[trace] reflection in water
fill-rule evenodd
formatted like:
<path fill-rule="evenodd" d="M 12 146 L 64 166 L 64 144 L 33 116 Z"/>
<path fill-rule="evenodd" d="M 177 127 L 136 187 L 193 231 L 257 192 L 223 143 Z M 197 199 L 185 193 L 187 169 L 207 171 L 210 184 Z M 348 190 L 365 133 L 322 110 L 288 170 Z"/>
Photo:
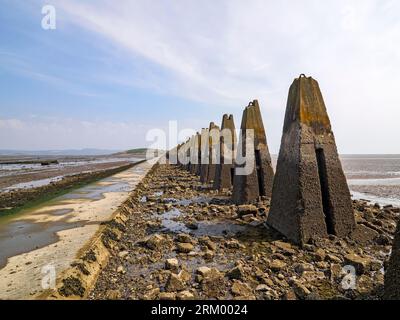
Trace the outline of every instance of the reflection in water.
<path fill-rule="evenodd" d="M 58 236 L 55 234 L 59 231 L 80 227 L 86 224 L 88 221 L 83 221 L 71 223 L 67 222 L 67 218 L 65 218 L 56 222 L 44 223 L 32 222 L 28 220 L 15 221 L 3 226 L 0 226 L 0 269 L 5 266 L 8 258 L 20 254 L 27 252 L 49 245 L 58 241 Z"/>

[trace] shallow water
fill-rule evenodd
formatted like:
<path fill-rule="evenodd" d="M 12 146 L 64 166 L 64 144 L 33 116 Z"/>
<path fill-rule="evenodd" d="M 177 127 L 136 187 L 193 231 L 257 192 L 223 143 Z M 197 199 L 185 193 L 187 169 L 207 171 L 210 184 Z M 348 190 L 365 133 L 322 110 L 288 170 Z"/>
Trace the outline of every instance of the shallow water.
<path fill-rule="evenodd" d="M 242 225 L 235 223 L 231 220 L 217 221 L 200 221 L 196 222 L 197 229 L 193 229 L 189 228 L 185 225 L 185 212 L 178 209 L 173 209 L 160 215 L 155 215 L 155 218 L 161 219 L 162 230 L 163 232 L 180 233 L 187 233 L 197 237 L 206 236 L 212 236 L 216 237 L 221 236 L 232 236 L 236 234 L 246 232 L 246 230 L 253 227 L 246 225 Z M 194 201 L 197 199 L 193 199 Z"/>
<path fill-rule="evenodd" d="M 341 157 L 343 168 L 346 175 L 351 193 L 355 199 L 364 199 L 384 205 L 389 205 L 400 206 L 400 155 L 349 155 Z"/>

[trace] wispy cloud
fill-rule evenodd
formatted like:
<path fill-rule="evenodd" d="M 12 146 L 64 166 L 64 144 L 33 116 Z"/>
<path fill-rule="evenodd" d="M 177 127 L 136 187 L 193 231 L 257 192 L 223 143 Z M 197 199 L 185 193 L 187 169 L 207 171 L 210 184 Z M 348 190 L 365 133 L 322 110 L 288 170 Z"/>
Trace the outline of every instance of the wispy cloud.
<path fill-rule="evenodd" d="M 96 82 L 137 88 L 203 102 L 209 105 L 222 107 L 221 112 L 236 110 L 239 118 L 241 108 L 252 98 L 260 99 L 272 151 L 278 151 L 288 88 L 292 79 L 302 73 L 315 77 L 320 82 L 341 152 L 399 152 L 397 132 L 400 98 L 397 87 L 400 80 L 400 52 L 397 41 L 400 37 L 400 2 L 395 0 L 328 0 L 274 1 L 258 0 L 194 1 L 142 1 L 136 0 L 126 1 L 100 0 L 94 1 L 70 0 L 53 0 L 58 16 L 57 32 L 76 32 L 76 38 L 92 36 L 85 40 L 99 47 L 101 58 L 95 55 L 93 59 L 104 58 L 108 68 L 87 73 L 77 73 L 81 81 L 75 89 L 83 88 L 85 82 Z M 65 78 L 57 74 L 28 69 L 23 71 L 42 80 L 64 85 Z M 206 113 L 204 119 L 193 119 L 193 123 L 202 120 L 205 126 L 210 119 Z M 113 60 L 121 62 L 114 66 Z M 79 59 L 79 51 L 74 58 Z"/>
<path fill-rule="evenodd" d="M 200 7 L 197 1 L 125 1 L 116 5 L 114 1 L 86 2 L 74 0 L 59 0 L 57 5 L 77 24 L 103 36 L 117 46 L 126 50 L 132 54 L 132 59 L 142 58 L 169 70 L 170 80 L 165 89 L 173 93 L 211 102 L 244 103 L 252 96 L 261 96 L 266 99 L 288 87 L 291 78 L 302 72 L 314 74 L 319 78 L 333 83 L 345 78 L 355 85 L 365 78 L 365 70 L 374 75 L 392 65 L 394 59 L 399 62 L 396 40 L 399 34 L 399 23 L 394 19 L 394 12 L 400 5 L 394 1 L 325 1 L 322 6 L 320 1 L 308 0 L 298 1 L 226 1 L 204 1 Z M 369 81 L 381 81 L 374 78 Z"/>

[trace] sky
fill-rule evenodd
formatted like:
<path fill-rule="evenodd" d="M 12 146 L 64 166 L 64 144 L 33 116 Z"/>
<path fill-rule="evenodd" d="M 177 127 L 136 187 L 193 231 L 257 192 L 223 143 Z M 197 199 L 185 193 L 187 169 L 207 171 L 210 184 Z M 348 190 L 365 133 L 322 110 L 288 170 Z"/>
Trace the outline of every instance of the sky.
<path fill-rule="evenodd" d="M 279 151 L 288 90 L 294 78 L 303 73 L 318 80 L 332 124 L 339 152 L 348 154 L 363 153 L 385 153 L 400 154 L 400 146 L 398 129 L 400 116 L 400 2 L 396 0 L 284 0 L 280 1 L 256 0 L 184 0 L 113 0 L 0 0 L 0 149 L 39 150 L 93 148 L 120 150 L 151 145 L 145 138 L 149 131 L 155 129 L 168 130 L 168 121 L 177 121 L 179 130 L 188 129 L 199 130 L 213 121 L 220 125 L 223 113 L 233 114 L 238 128 L 244 107 L 253 99 L 259 99 L 271 154 Z M 42 29 L 43 5 L 52 5 L 56 10 L 56 30 Z"/>

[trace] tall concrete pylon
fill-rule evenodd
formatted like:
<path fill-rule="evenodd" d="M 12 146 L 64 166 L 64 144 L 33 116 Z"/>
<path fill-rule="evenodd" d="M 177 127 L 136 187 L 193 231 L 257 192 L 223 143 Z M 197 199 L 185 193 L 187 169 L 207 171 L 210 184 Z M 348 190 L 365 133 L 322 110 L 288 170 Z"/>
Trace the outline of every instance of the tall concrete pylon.
<path fill-rule="evenodd" d="M 197 159 L 196 164 L 194 168 L 194 172 L 193 173 L 198 176 L 200 176 L 201 172 L 201 133 L 198 133 L 197 131 L 196 138 L 196 142 L 195 146 L 196 148 L 196 153 Z"/>
<path fill-rule="evenodd" d="M 190 140 L 190 167 L 189 169 L 192 174 L 196 174 L 197 169 L 198 165 L 199 155 L 200 150 L 199 149 L 199 141 L 198 143 L 199 138 L 199 134 L 197 132 L 196 135 L 193 135 Z"/>
<path fill-rule="evenodd" d="M 243 113 L 240 134 L 239 142 L 235 164 L 235 172 L 233 188 L 233 201 L 237 204 L 242 204 L 251 202 L 262 196 L 270 197 L 271 195 L 274 175 L 264 127 L 258 101 L 254 100 L 245 109 Z M 245 174 L 238 173 L 242 168 L 247 166 L 252 169 Z"/>
<path fill-rule="evenodd" d="M 398 223 L 394 238 L 391 255 L 389 261 L 387 269 L 385 272 L 384 287 L 384 299 L 389 300 L 400 300 L 400 223 Z"/>
<path fill-rule="evenodd" d="M 200 175 L 200 179 L 201 183 L 206 183 L 208 179 L 208 175 L 209 157 L 210 152 L 209 151 L 209 129 L 207 128 L 202 128 L 201 133 L 201 142 L 200 140 L 201 148 L 201 154 Z"/>
<path fill-rule="evenodd" d="M 220 160 L 216 167 L 216 171 L 215 178 L 213 186 L 214 189 L 219 190 L 232 188 L 233 183 L 234 171 L 234 166 L 236 146 L 237 141 L 236 136 L 234 120 L 233 115 L 229 115 L 225 114 L 222 119 L 220 141 Z"/>
<path fill-rule="evenodd" d="M 217 165 L 219 162 L 219 154 L 220 128 L 213 122 L 211 122 L 209 126 L 209 162 L 207 178 L 207 183 L 210 184 L 215 180 L 216 171 Z"/>
<path fill-rule="evenodd" d="M 274 184 L 271 205 L 267 223 L 288 238 L 298 243 L 305 243 L 314 237 L 325 237 L 331 234 L 341 237 L 349 235 L 355 228 L 355 220 L 349 188 L 339 159 L 335 141 L 330 122 L 322 95 L 317 81 L 302 74 L 299 78 L 295 79 L 289 90 L 283 133 Z"/>

